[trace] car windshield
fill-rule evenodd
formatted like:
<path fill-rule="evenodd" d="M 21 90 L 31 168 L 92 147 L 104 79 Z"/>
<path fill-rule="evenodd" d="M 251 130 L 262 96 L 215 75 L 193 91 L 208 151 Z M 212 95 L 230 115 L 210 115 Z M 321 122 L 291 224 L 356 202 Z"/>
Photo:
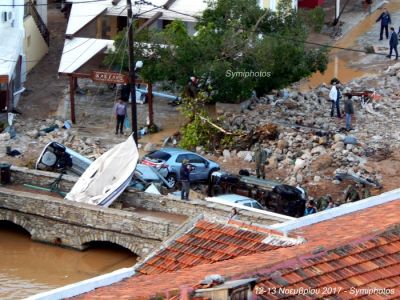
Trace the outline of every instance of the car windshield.
<path fill-rule="evenodd" d="M 263 209 L 261 205 L 257 202 L 254 202 L 253 205 L 253 207 L 259 209 Z"/>
<path fill-rule="evenodd" d="M 153 159 L 156 160 L 160 160 L 167 161 L 171 156 L 171 155 L 165 152 L 157 150 L 157 151 L 152 152 L 145 156 L 147 158 Z"/>

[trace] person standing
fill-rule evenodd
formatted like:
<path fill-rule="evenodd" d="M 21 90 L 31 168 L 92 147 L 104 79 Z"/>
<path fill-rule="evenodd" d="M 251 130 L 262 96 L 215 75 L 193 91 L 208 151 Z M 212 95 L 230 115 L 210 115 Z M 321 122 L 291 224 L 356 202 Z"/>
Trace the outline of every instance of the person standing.
<path fill-rule="evenodd" d="M 388 28 L 389 24 L 391 24 L 391 17 L 386 7 L 380 16 L 376 21 L 377 22 L 381 21 L 380 35 L 380 39 L 378 40 L 383 40 L 383 31 L 385 30 L 386 39 L 390 38 L 389 37 Z"/>
<path fill-rule="evenodd" d="M 398 44 L 398 36 L 396 32 L 395 31 L 394 27 L 391 27 L 390 30 L 391 34 L 390 35 L 390 39 L 389 43 L 390 49 L 389 55 L 386 56 L 390 59 L 392 55 L 392 54 L 393 49 L 396 55 L 395 61 L 396 60 L 398 60 L 398 52 L 397 48 Z"/>
<path fill-rule="evenodd" d="M 315 214 L 317 211 L 317 209 L 313 200 L 310 200 L 307 204 L 307 205 L 305 209 L 304 216 L 306 216 L 311 214 Z"/>
<path fill-rule="evenodd" d="M 127 106 L 125 102 L 124 103 L 122 99 L 118 99 L 118 101 L 115 106 L 114 109 L 115 116 L 116 120 L 116 129 L 115 134 L 117 135 L 119 130 L 119 132 L 122 136 L 123 132 L 123 128 L 125 119 L 127 115 Z"/>
<path fill-rule="evenodd" d="M 267 157 L 267 156 L 266 152 L 262 149 L 260 144 L 256 142 L 255 147 L 254 158 L 256 166 L 256 174 L 257 178 L 260 178 L 261 175 L 264 180 L 265 178 L 265 165 Z"/>
<path fill-rule="evenodd" d="M 348 94 L 344 104 L 344 109 L 346 117 L 346 129 L 347 131 L 351 130 L 351 117 L 354 113 L 354 109 L 352 99 L 352 95 L 350 94 Z"/>
<path fill-rule="evenodd" d="M 337 116 L 339 118 L 341 118 L 340 107 L 340 100 L 341 96 L 340 87 L 340 83 L 337 81 L 333 81 L 331 90 L 329 94 L 329 98 L 330 98 L 332 104 L 331 109 L 331 117 L 333 117 L 335 108 L 336 108 Z"/>
<path fill-rule="evenodd" d="M 230 215 L 229 213 L 229 217 L 230 221 L 232 219 L 237 219 L 235 220 L 239 219 L 239 215 L 237 210 L 234 206 L 234 208 L 232 208 Z"/>
<path fill-rule="evenodd" d="M 190 174 L 194 169 L 194 168 L 189 162 L 187 159 L 184 159 L 181 166 L 180 171 L 180 179 L 182 187 L 181 188 L 181 200 L 189 200 L 190 186 Z"/>

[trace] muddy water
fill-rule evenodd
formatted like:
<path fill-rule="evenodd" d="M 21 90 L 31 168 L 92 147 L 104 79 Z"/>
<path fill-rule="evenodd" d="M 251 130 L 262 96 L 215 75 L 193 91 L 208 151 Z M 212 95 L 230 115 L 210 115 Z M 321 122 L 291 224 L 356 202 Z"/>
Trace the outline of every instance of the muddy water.
<path fill-rule="evenodd" d="M 5 222 L 0 222 L 0 299 L 21 299 L 31 295 L 102 274 L 104 274 L 123 267 L 129 267 L 135 264 L 136 258 L 132 253 L 125 249 L 114 247 L 93 248 L 83 252 L 56 247 L 36 242 L 31 241 L 29 234 L 17 227 L 11 226 Z"/>

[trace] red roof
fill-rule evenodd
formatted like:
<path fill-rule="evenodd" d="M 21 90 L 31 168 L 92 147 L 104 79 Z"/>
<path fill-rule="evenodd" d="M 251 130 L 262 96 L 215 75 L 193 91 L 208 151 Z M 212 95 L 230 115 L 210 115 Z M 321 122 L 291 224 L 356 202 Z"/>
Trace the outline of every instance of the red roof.
<path fill-rule="evenodd" d="M 308 286 L 327 283 L 327 279 L 337 282 L 347 279 L 346 272 L 341 271 L 333 259 L 345 267 L 364 256 L 357 255 L 357 250 L 367 246 L 361 244 L 374 239 L 383 243 L 391 241 L 377 250 L 368 245 L 368 251 L 360 267 L 354 266 L 358 271 L 354 273 L 356 284 L 361 286 L 370 284 L 374 287 L 381 283 L 378 279 L 373 279 L 371 276 L 380 270 L 379 260 L 374 263 L 371 253 L 378 251 L 382 253 L 390 253 L 388 249 L 398 248 L 398 238 L 392 239 L 383 235 L 377 238 L 378 234 L 382 233 L 395 224 L 400 224 L 400 209 L 399 200 L 386 203 L 298 229 L 291 233 L 305 237 L 307 242 L 297 246 L 243 256 L 210 264 L 204 264 L 172 272 L 158 274 L 135 276 L 115 284 L 100 288 L 76 298 L 83 299 L 104 299 L 113 297 L 119 299 L 147 299 L 157 294 L 164 295 L 170 295 L 168 291 L 179 290 L 180 294 L 185 295 L 206 276 L 212 274 L 219 274 L 229 279 L 249 278 L 254 276 L 263 278 L 265 285 L 270 282 L 269 278 L 274 272 L 284 270 L 284 263 L 289 262 L 288 272 L 291 285 L 298 281 L 301 285 Z M 380 276 L 384 273 L 387 279 L 392 275 L 395 281 L 399 280 L 397 271 L 385 261 Z M 317 259 L 319 254 L 321 259 L 326 259 L 333 262 L 332 265 L 326 262 L 320 263 L 320 267 L 316 269 L 312 268 L 310 264 L 315 262 L 306 258 Z M 311 276 L 315 274 L 327 274 L 322 283 L 318 281 L 314 283 L 312 278 L 303 280 L 307 276 Z M 341 255 L 340 248 L 329 252 L 327 249 L 333 249 L 350 243 L 353 250 L 348 250 Z M 297 261 L 301 269 L 294 271 L 293 261 Z M 393 253 L 391 258 L 400 261 L 399 253 Z M 367 266 L 376 268 L 373 273 L 366 272 Z M 308 299 L 305 297 L 296 297 L 296 299 Z M 300 273 L 303 268 L 307 275 Z M 342 300 L 342 295 L 334 298 Z M 337 267 L 337 272 L 331 269 Z M 307 263 L 301 266 L 302 261 Z M 274 277 L 278 280 L 279 285 L 279 277 Z M 368 243 L 377 243 L 373 241 Z"/>
<path fill-rule="evenodd" d="M 158 253 L 139 267 L 136 271 L 142 274 L 158 274 L 166 272 L 170 272 L 203 264 L 209 264 L 233 258 L 276 249 L 294 245 L 290 244 L 279 243 L 281 237 L 278 236 L 274 244 L 262 242 L 270 235 L 268 231 L 256 226 L 247 226 L 242 222 L 233 221 L 229 224 L 236 225 L 247 228 L 251 227 L 252 231 L 242 229 L 235 226 L 212 223 L 202 220 L 195 224 L 193 228 L 170 244 L 167 248 Z"/>
<path fill-rule="evenodd" d="M 294 298 L 309 299 L 333 297 L 340 299 L 356 299 L 368 295 L 368 299 L 400 299 L 400 230 L 398 229 L 389 230 L 368 240 L 342 246 L 329 251 L 324 251 L 320 253 L 298 257 L 275 266 L 273 271 L 260 274 L 260 281 L 253 290 L 257 293 L 259 299 L 285 299 Z M 307 290 L 310 295 L 305 295 Z"/>

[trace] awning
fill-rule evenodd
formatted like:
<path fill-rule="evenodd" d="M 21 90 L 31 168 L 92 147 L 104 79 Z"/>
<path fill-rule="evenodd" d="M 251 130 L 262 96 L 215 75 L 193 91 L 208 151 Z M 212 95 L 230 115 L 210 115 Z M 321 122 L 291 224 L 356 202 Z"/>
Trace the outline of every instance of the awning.
<path fill-rule="evenodd" d="M 181 20 L 185 22 L 197 22 L 197 19 L 191 16 L 200 16 L 207 7 L 207 3 L 203 0 L 191 0 L 189 5 L 188 0 L 177 0 L 167 9 L 160 8 L 168 2 L 168 0 L 153 0 L 150 2 L 154 5 L 144 4 L 133 4 L 132 7 L 133 15 L 137 15 L 139 18 L 148 19 L 158 12 L 162 12 L 160 19 L 167 20 Z M 89 0 L 85 3 L 81 3 L 86 0 L 67 0 L 74 5 L 72 6 L 70 17 L 66 34 L 71 35 L 75 33 L 100 14 L 106 9 L 106 14 L 114 16 L 127 16 L 127 5 L 126 0 L 122 0 L 116 5 L 112 5 L 112 0 L 98 1 Z"/>
<path fill-rule="evenodd" d="M 138 15 L 138 18 L 148 19 L 158 12 L 162 12 L 162 16 L 158 19 L 165 20 L 181 20 L 185 22 L 197 22 L 197 19 L 191 16 L 200 16 L 207 7 L 207 3 L 202 0 L 192 0 L 189 5 L 188 0 L 177 0 L 167 9 L 160 8 L 167 3 L 167 0 L 154 0 L 150 2 L 155 5 L 141 4 L 143 5 L 134 5 L 132 9 L 134 15 Z M 120 16 L 127 16 L 126 4 L 126 0 L 122 0 L 115 6 L 111 5 L 107 10 L 107 15 Z"/>
<path fill-rule="evenodd" d="M 112 5 L 110 0 L 102 2 L 83 3 L 81 2 L 72 4 L 72 7 L 69 18 L 66 33 L 66 35 L 73 35 L 93 20 L 95 19 L 106 10 L 109 5 Z"/>
<path fill-rule="evenodd" d="M 23 54 L 23 34 L 22 30 L 16 28 L 10 27 L 0 27 L 0 75 L 7 75 L 10 82 L 16 66 L 16 65 L 19 60 L 19 56 Z"/>
<path fill-rule="evenodd" d="M 68 74 L 72 73 L 78 69 L 97 54 L 104 50 L 108 47 L 112 47 L 114 41 L 112 40 L 84 38 L 73 38 L 73 39 L 65 41 L 64 47 L 58 72 L 61 73 Z"/>

